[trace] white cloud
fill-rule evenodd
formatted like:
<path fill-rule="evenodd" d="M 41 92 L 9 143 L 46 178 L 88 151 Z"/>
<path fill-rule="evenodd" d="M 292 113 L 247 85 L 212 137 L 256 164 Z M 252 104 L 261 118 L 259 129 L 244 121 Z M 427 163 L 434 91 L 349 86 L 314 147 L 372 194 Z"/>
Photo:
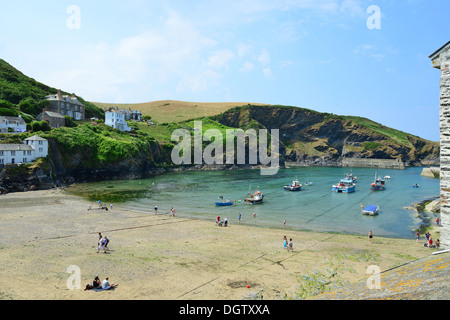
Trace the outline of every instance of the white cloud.
<path fill-rule="evenodd" d="M 156 85 L 163 85 L 176 87 L 178 81 L 184 81 L 184 87 L 199 90 L 204 87 L 204 79 L 219 79 L 212 71 L 199 74 L 195 74 L 196 70 L 202 69 L 205 62 L 203 57 L 204 53 L 215 47 L 217 42 L 196 30 L 190 22 L 185 20 L 175 12 L 170 11 L 168 17 L 162 21 L 158 27 L 144 31 L 139 34 L 121 39 L 114 43 L 102 42 L 95 44 L 88 44 L 76 50 L 65 50 L 63 55 L 59 56 L 55 62 L 59 67 L 52 70 L 44 70 L 40 78 L 42 82 L 55 83 L 60 88 L 76 92 L 87 99 L 94 101 L 117 102 L 112 100 L 117 94 L 117 90 L 120 86 L 123 91 L 132 88 L 129 92 L 139 92 L 140 96 L 132 95 L 128 93 L 127 102 L 141 102 L 146 99 L 151 99 L 151 88 L 157 95 Z M 228 50 L 222 50 L 215 53 L 206 64 L 216 68 L 224 67 L 233 56 L 232 52 Z M 193 82 L 187 87 L 186 82 L 190 78 Z"/>
<path fill-rule="evenodd" d="M 271 78 L 273 77 L 272 70 L 269 68 L 264 68 L 263 71 L 264 77 L 267 78 Z"/>
<path fill-rule="evenodd" d="M 242 67 L 241 67 L 240 71 L 244 73 L 245 72 L 249 72 L 253 70 L 254 68 L 254 64 L 248 61 L 247 62 L 246 61 Z"/>
<path fill-rule="evenodd" d="M 234 55 L 232 51 L 228 49 L 224 49 L 226 50 L 220 50 L 215 52 L 213 56 L 209 57 L 207 64 L 208 67 L 215 68 L 219 69 L 228 66 L 228 62 L 234 58 Z"/>
<path fill-rule="evenodd" d="M 263 66 L 267 66 L 270 62 L 270 55 L 266 49 L 263 49 L 257 59 Z"/>
<path fill-rule="evenodd" d="M 345 0 L 341 3 L 340 10 L 341 12 L 349 15 L 352 17 L 367 17 L 366 10 L 362 6 L 360 2 L 361 1 L 353 0 Z"/>
<path fill-rule="evenodd" d="M 281 66 L 279 67 L 287 67 L 293 64 L 293 62 L 289 60 L 283 60 L 285 61 L 280 61 L 279 65 Z"/>

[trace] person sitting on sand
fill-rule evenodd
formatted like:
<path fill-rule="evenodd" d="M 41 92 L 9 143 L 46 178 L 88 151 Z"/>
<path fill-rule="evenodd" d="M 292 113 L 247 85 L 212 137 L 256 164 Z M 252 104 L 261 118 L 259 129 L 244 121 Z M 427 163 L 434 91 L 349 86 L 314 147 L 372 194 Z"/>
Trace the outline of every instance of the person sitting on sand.
<path fill-rule="evenodd" d="M 110 290 L 115 288 L 119 285 L 115 284 L 111 284 L 109 283 L 109 279 L 108 277 L 103 281 L 102 285 L 102 289 L 105 290 Z"/>
<path fill-rule="evenodd" d="M 440 241 L 441 240 L 437 239 L 435 245 L 436 248 L 439 248 L 440 246 Z"/>
<path fill-rule="evenodd" d="M 92 285 L 94 289 L 97 288 L 101 287 L 102 284 L 101 281 L 98 276 L 96 276 L 92 284 Z"/>

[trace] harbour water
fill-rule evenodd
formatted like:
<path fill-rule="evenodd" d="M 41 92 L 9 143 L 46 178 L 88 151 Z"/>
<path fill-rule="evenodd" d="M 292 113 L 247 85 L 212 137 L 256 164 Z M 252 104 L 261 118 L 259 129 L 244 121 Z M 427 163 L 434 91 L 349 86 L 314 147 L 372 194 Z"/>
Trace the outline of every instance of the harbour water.
<path fill-rule="evenodd" d="M 275 176 L 261 176 L 259 170 L 187 171 L 170 173 L 143 180 L 111 181 L 81 184 L 68 188 L 68 192 L 82 196 L 94 202 L 100 200 L 104 203 L 154 214 L 154 207 L 158 205 L 158 214 L 169 214 L 172 207 L 176 210 L 176 216 L 210 220 L 213 224 L 217 216 L 228 218 L 230 225 L 237 224 L 239 213 L 241 214 L 241 224 L 255 225 L 263 227 L 284 227 L 283 223 L 286 219 L 286 228 L 300 230 L 347 233 L 365 235 L 371 230 L 376 235 L 404 238 L 411 238 L 421 222 L 414 211 L 404 208 L 414 203 L 439 196 L 439 179 L 420 176 L 422 168 L 416 167 L 399 170 L 356 168 L 301 167 L 303 168 L 281 169 Z M 348 194 L 331 192 L 331 187 L 348 173 L 357 177 L 356 192 Z M 245 204 L 243 200 L 248 192 L 253 193 L 256 189 L 264 193 L 264 203 L 256 205 Z M 384 191 L 371 191 L 370 186 L 376 175 L 380 177 L 390 176 Z M 361 205 L 379 205 L 380 211 L 377 216 L 365 216 L 361 214 Z M 300 192 L 284 191 L 283 186 L 291 183 L 296 177 L 303 186 Z M 216 207 L 214 202 L 219 200 L 220 195 L 237 201 L 232 207 Z M 412 188 L 417 183 L 420 188 Z M 307 181 L 314 184 L 305 185 Z"/>

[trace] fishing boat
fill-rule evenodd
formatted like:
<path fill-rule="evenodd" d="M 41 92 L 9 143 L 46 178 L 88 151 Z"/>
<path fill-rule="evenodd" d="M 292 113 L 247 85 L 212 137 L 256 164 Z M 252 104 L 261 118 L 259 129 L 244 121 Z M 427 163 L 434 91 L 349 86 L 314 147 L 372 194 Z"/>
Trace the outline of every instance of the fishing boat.
<path fill-rule="evenodd" d="M 246 199 L 245 197 L 245 202 L 248 204 L 259 204 L 263 202 L 264 197 L 263 193 L 257 190 L 253 193 L 254 194 L 248 193 Z"/>
<path fill-rule="evenodd" d="M 369 205 L 361 211 L 363 215 L 368 215 L 372 216 L 377 215 L 379 211 L 379 207 L 374 205 Z"/>
<path fill-rule="evenodd" d="M 350 174 L 346 174 L 344 179 L 347 180 L 352 180 L 354 184 L 355 182 L 356 184 L 357 178 L 358 177 L 353 177 L 353 175 L 351 172 Z"/>
<path fill-rule="evenodd" d="M 303 185 L 299 183 L 298 179 L 295 180 L 294 179 L 291 185 L 285 185 L 284 188 L 285 190 L 290 191 L 300 191 L 302 186 Z"/>
<path fill-rule="evenodd" d="M 231 199 L 223 197 L 224 196 L 221 196 L 219 197 L 220 201 L 216 201 L 215 204 L 217 206 L 231 206 L 233 205 L 233 201 Z"/>
<path fill-rule="evenodd" d="M 385 190 L 385 180 L 380 178 L 375 178 L 373 183 L 371 185 L 371 190 L 377 191 L 381 191 Z"/>
<path fill-rule="evenodd" d="M 338 183 L 332 186 L 332 190 L 333 192 L 342 193 L 351 193 L 356 191 L 356 186 L 352 178 L 351 180 L 347 179 L 341 179 Z"/>

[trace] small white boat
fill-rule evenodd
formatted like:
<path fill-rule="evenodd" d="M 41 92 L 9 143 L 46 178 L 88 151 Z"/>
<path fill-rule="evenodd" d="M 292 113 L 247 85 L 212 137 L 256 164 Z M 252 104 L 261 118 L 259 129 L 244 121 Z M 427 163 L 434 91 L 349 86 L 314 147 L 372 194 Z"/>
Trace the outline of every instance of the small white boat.
<path fill-rule="evenodd" d="M 377 206 L 371 205 L 367 205 L 365 209 L 362 210 L 362 214 L 364 215 L 368 215 L 373 216 L 378 214 L 379 212 L 379 207 Z"/>
<path fill-rule="evenodd" d="M 390 178 L 390 176 L 385 176 L 384 178 L 385 180 L 389 180 Z"/>
<path fill-rule="evenodd" d="M 246 199 L 245 197 L 245 202 L 248 204 L 259 204 L 263 202 L 264 197 L 263 193 L 257 190 L 254 194 L 248 193 Z"/>
<path fill-rule="evenodd" d="M 300 191 L 302 186 L 303 185 L 299 183 L 298 179 L 297 179 L 293 181 L 291 185 L 285 185 L 284 188 L 285 190 L 290 191 Z"/>

